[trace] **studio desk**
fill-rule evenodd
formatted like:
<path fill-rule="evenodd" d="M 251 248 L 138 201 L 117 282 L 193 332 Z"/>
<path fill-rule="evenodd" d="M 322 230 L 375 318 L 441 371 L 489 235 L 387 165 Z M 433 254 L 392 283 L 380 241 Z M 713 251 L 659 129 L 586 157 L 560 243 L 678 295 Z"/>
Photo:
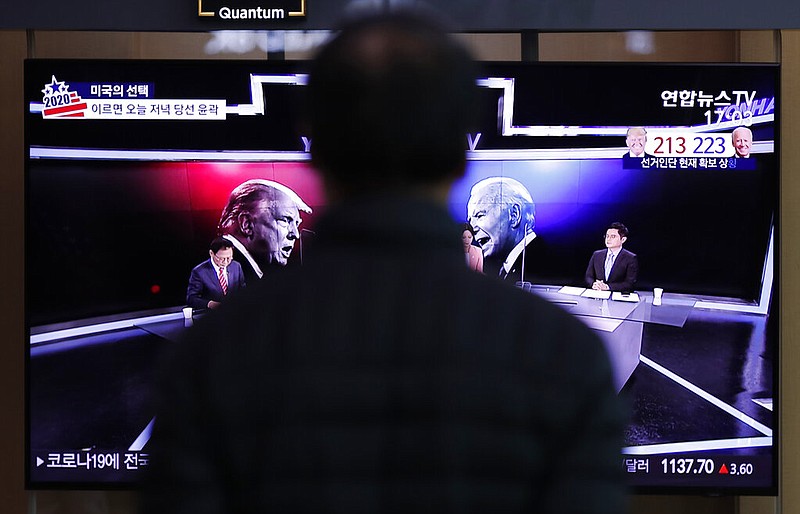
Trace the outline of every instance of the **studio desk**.
<path fill-rule="evenodd" d="M 616 390 L 620 391 L 631 376 L 639 363 L 642 344 L 643 329 L 645 324 L 656 324 L 683 327 L 696 302 L 693 298 L 677 295 L 664 294 L 659 305 L 654 305 L 652 293 L 639 292 L 626 296 L 615 294 L 606 299 L 583 296 L 595 293 L 590 290 L 579 288 L 525 284 L 523 289 L 539 296 L 561 307 L 575 316 L 600 335 L 606 347 L 614 373 Z"/>

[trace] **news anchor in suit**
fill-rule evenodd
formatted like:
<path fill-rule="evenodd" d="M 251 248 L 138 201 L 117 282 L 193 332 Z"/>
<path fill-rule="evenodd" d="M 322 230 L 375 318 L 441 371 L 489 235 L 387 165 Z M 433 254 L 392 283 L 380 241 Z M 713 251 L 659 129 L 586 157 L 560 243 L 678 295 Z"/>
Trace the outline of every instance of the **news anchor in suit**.
<path fill-rule="evenodd" d="M 245 287 L 245 278 L 240 264 L 233 260 L 233 244 L 220 236 L 212 241 L 209 251 L 210 258 L 193 268 L 189 280 L 186 298 L 187 305 L 195 309 L 216 308 L 232 293 Z"/>
<path fill-rule="evenodd" d="M 638 260 L 636 254 L 622 248 L 628 237 L 628 229 L 622 223 L 614 222 L 607 228 L 605 236 L 606 249 L 595 251 L 590 260 L 585 275 L 585 281 L 587 286 L 595 290 L 606 291 L 618 291 L 623 292 L 632 291 L 638 277 Z"/>

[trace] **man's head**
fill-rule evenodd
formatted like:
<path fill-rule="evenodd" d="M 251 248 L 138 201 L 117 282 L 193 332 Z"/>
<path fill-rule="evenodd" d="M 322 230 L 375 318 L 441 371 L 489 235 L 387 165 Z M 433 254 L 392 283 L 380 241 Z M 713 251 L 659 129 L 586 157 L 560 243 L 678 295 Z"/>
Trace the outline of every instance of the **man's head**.
<path fill-rule="evenodd" d="M 529 191 L 519 181 L 506 177 L 491 177 L 478 182 L 472 187 L 467 207 L 468 222 L 475 228 L 475 239 L 482 248 L 485 257 L 504 260 L 508 254 L 528 233 L 532 232 L 535 224 L 535 207 Z"/>
<path fill-rule="evenodd" d="M 210 257 L 216 266 L 226 268 L 232 260 L 233 254 L 233 246 L 231 242 L 221 237 L 217 237 L 211 242 L 209 252 Z"/>
<path fill-rule="evenodd" d="M 737 127 L 732 133 L 732 141 L 737 157 L 749 157 L 753 140 L 752 131 L 746 127 Z"/>
<path fill-rule="evenodd" d="M 628 229 L 623 223 L 615 222 L 610 224 L 606 230 L 605 236 L 605 245 L 615 253 L 619 250 L 626 241 L 628 236 Z"/>
<path fill-rule="evenodd" d="M 643 156 L 646 139 L 646 130 L 642 127 L 632 127 L 627 130 L 626 137 L 626 144 L 631 155 L 636 157 Z"/>
<path fill-rule="evenodd" d="M 472 127 L 477 100 L 476 67 L 465 48 L 430 20 L 407 13 L 371 15 L 351 23 L 320 51 L 311 67 L 308 87 L 309 97 L 309 118 L 312 137 L 311 155 L 314 165 L 322 174 L 329 189 L 344 194 L 403 188 L 411 189 L 450 182 L 462 174 L 465 163 L 466 135 Z"/>
<path fill-rule="evenodd" d="M 311 209 L 294 191 L 281 184 L 266 180 L 254 179 L 242 183 L 232 191 L 220 219 L 218 230 L 221 235 L 231 235 L 241 242 L 260 265 L 276 264 L 285 266 L 292 252 L 295 239 L 299 238 L 300 211 L 310 213 Z"/>

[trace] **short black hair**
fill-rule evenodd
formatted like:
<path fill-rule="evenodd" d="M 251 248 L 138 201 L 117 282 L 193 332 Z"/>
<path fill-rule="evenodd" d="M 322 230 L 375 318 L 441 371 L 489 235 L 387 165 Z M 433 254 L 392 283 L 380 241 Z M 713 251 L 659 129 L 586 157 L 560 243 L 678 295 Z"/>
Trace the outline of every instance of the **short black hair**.
<path fill-rule="evenodd" d="M 230 241 L 222 237 L 217 237 L 211 241 L 209 248 L 214 254 L 218 253 L 220 249 L 233 248 L 233 243 Z"/>
<path fill-rule="evenodd" d="M 474 126 L 477 97 L 477 66 L 464 46 L 447 33 L 439 23 L 410 11 L 397 11 L 392 13 L 372 14 L 346 24 L 334 39 L 321 50 L 311 65 L 308 87 L 312 161 L 324 176 L 343 190 L 353 192 L 435 183 L 450 176 L 459 176 L 466 161 L 467 134 Z"/>
<path fill-rule="evenodd" d="M 616 229 L 620 237 L 620 238 L 627 237 L 629 233 L 628 229 L 625 225 L 620 222 L 612 222 L 606 229 Z"/>

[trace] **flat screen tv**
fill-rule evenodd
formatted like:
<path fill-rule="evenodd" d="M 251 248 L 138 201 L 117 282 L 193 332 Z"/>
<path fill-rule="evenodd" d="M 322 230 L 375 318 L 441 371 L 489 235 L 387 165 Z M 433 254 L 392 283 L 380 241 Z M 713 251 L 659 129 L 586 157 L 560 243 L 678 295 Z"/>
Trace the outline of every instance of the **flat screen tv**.
<path fill-rule="evenodd" d="M 632 407 L 620 463 L 635 490 L 650 493 L 775 494 L 777 481 L 778 256 L 779 68 L 772 65 L 658 64 L 486 63 L 480 78 L 480 129 L 465 135 L 468 169 L 451 193 L 449 209 L 455 221 L 472 223 L 485 258 L 485 273 L 558 304 L 595 329 L 608 349 L 619 391 Z M 292 267 L 314 258 L 315 222 L 327 207 L 323 187 L 308 158 L 312 142 L 300 123 L 306 79 L 304 62 L 28 60 L 25 69 L 26 205 L 27 485 L 32 488 L 133 488 L 148 464 L 153 368 L 160 351 L 174 343 L 193 321 L 183 313 L 190 270 L 208 257 L 208 242 L 225 231 L 220 217 L 232 191 L 249 180 L 268 181 L 293 190 L 309 207 L 290 247 L 283 249 Z M 595 291 L 585 277 L 591 254 L 605 248 L 606 229 L 616 221 L 629 229 L 624 248 L 638 255 L 638 282 L 623 291 Z M 527 212 L 518 271 L 485 214 L 491 210 Z M 499 185 L 493 197 L 479 192 L 488 184 Z"/>

